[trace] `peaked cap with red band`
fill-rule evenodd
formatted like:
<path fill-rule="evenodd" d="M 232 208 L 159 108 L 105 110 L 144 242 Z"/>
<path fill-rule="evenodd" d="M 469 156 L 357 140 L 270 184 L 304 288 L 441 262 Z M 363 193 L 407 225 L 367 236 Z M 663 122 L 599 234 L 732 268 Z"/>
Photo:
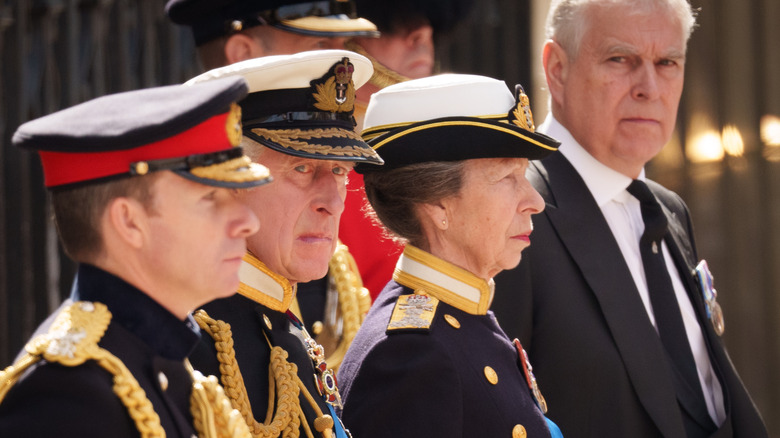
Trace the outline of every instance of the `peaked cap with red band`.
<path fill-rule="evenodd" d="M 103 181 L 107 179 L 143 175 L 156 170 L 171 170 L 184 177 L 208 185 L 231 188 L 255 187 L 271 181 L 268 169 L 249 160 L 238 146 L 241 138 L 240 110 L 236 102 L 247 95 L 247 84 L 239 78 L 229 78 L 192 87 L 178 85 L 152 88 L 104 96 L 23 124 L 13 136 L 13 143 L 19 147 L 38 151 L 42 161 L 46 188 L 58 188 Z"/>

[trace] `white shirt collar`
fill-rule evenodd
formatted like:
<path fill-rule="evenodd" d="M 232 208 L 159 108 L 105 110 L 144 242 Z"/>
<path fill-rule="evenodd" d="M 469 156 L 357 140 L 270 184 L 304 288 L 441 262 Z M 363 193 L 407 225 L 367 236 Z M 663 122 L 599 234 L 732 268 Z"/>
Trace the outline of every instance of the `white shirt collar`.
<path fill-rule="evenodd" d="M 598 161 L 577 142 L 568 130 L 555 119 L 550 112 L 542 124 L 538 127 L 538 131 L 547 134 L 561 142 L 559 150 L 575 169 L 582 178 L 600 208 L 612 200 L 623 202 L 631 196 L 626 190 L 632 179 Z M 644 180 L 646 175 L 643 168 L 637 179 Z"/>

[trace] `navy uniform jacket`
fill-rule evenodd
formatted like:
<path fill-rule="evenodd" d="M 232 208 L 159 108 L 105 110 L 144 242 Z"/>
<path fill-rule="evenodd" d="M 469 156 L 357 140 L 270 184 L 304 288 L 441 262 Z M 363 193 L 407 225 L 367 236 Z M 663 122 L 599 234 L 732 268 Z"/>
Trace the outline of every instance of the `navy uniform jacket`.
<path fill-rule="evenodd" d="M 306 351 L 303 332 L 292 321 L 286 312 L 293 295 L 292 286 L 286 280 L 271 272 L 255 258 L 248 255 L 260 270 L 253 268 L 253 278 L 248 278 L 243 267 L 240 273 L 242 283 L 237 295 L 207 303 L 202 308 L 210 318 L 230 324 L 235 358 L 244 382 L 237 389 L 248 396 L 254 421 L 262 424 L 266 418 L 268 407 L 270 343 L 287 351 L 287 361 L 297 366 L 299 378 L 314 399 L 323 414 L 331 415 L 328 407 L 315 386 L 315 373 L 312 360 Z M 206 332 L 190 358 L 193 367 L 203 373 L 217 376 L 233 404 L 237 406 L 221 371 L 215 341 Z M 299 396 L 300 405 L 311 429 L 315 434 L 314 421 L 318 415 L 302 393 Z M 202 323 L 196 312 L 196 318 Z M 301 428 L 302 436 L 306 436 Z"/>
<path fill-rule="evenodd" d="M 130 371 L 145 392 L 160 420 L 167 437 L 190 437 L 194 435 L 190 410 L 191 377 L 184 365 L 184 360 L 198 340 L 197 329 L 192 321 L 183 322 L 136 288 L 109 273 L 88 265 L 80 265 L 73 300 L 100 302 L 106 305 L 112 314 L 111 323 L 98 345 L 119 358 Z M 29 369 L 11 389 L 0 405 L 0 437 L 139 437 L 140 433 L 113 389 L 112 374 L 92 361 L 73 367 L 42 361 Z"/>
<path fill-rule="evenodd" d="M 378 296 L 345 358 L 338 375 L 344 401 L 343 420 L 355 437 L 551 437 L 545 419 L 532 398 L 526 378 L 522 371 L 518 352 L 488 310 L 492 290 L 486 281 L 408 244 L 398 264 L 394 278 Z M 391 319 L 397 302 L 402 307 L 409 297 L 419 294 L 432 298 L 431 302 L 411 306 Z M 435 266 L 438 271 L 448 276 L 448 289 L 426 274 L 421 267 Z M 434 312 L 420 315 L 420 310 L 426 307 Z"/>
<path fill-rule="evenodd" d="M 684 415 L 678 403 L 659 337 L 651 324 L 624 259 L 604 217 L 581 177 L 562 154 L 554 154 L 541 161 L 533 163 L 526 175 L 547 203 L 544 212 L 534 217 L 533 244 L 525 252 L 518 268 L 503 272 L 496 277 L 497 298 L 492 305 L 497 317 L 510 335 L 519 337 L 532 359 L 550 408 L 548 414 L 560 427 L 567 437 L 594 437 L 674 438 L 686 436 Z M 692 274 L 681 275 L 698 317 L 713 366 L 723 388 L 726 422 L 709 436 L 759 438 L 768 436 L 758 413 L 705 313 L 702 294 Z M 673 242 L 668 247 L 681 273 L 691 273 L 697 262 L 691 222 L 687 208 L 679 196 L 651 181 L 646 182 L 664 208 Z"/>

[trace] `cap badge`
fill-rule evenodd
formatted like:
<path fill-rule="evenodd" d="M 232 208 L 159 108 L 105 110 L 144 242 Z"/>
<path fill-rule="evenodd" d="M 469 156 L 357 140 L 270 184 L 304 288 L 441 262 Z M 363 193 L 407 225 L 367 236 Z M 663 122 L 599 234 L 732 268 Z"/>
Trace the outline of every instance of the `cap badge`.
<path fill-rule="evenodd" d="M 232 103 L 226 121 L 226 131 L 228 140 L 232 146 L 238 146 L 242 139 L 241 109 L 239 105 L 235 103 Z"/>
<path fill-rule="evenodd" d="M 528 97 L 524 92 L 524 90 L 520 84 L 516 84 L 515 91 L 516 105 L 508 116 L 509 121 L 522 128 L 535 133 L 535 127 L 532 114 L 530 107 L 530 101 Z"/>
<path fill-rule="evenodd" d="M 322 111 L 337 112 L 349 112 L 353 110 L 355 98 L 355 88 L 352 79 L 352 75 L 354 71 L 354 66 L 349 62 L 349 58 L 344 57 L 341 61 L 333 65 L 327 74 L 318 80 L 312 81 L 312 85 L 314 89 L 313 96 L 316 102 L 314 106 Z"/>

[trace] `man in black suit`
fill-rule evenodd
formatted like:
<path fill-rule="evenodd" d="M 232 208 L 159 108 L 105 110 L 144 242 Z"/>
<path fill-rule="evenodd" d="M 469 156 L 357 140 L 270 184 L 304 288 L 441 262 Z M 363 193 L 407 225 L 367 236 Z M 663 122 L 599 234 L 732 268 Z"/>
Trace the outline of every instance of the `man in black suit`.
<path fill-rule="evenodd" d="M 547 202 L 544 212 L 535 218 L 534 243 L 525 253 L 520 267 L 497 276 L 494 312 L 510 336 L 519 336 L 534 364 L 540 387 L 551 407 L 549 415 L 567 437 L 703 437 L 714 436 L 767 437 L 765 426 L 731 363 L 719 336 L 717 304 L 697 282 L 697 257 L 688 209 L 678 195 L 645 178 L 643 167 L 671 137 L 682 90 L 686 47 L 695 19 L 686 0 L 631 2 L 562 0 L 553 2 L 548 18 L 548 39 L 543 50 L 543 63 L 551 99 L 551 114 L 539 129 L 562 142 L 561 152 L 531 165 L 528 177 Z M 648 236 L 660 220 L 661 237 Z M 657 256 L 658 265 L 649 264 Z"/>

